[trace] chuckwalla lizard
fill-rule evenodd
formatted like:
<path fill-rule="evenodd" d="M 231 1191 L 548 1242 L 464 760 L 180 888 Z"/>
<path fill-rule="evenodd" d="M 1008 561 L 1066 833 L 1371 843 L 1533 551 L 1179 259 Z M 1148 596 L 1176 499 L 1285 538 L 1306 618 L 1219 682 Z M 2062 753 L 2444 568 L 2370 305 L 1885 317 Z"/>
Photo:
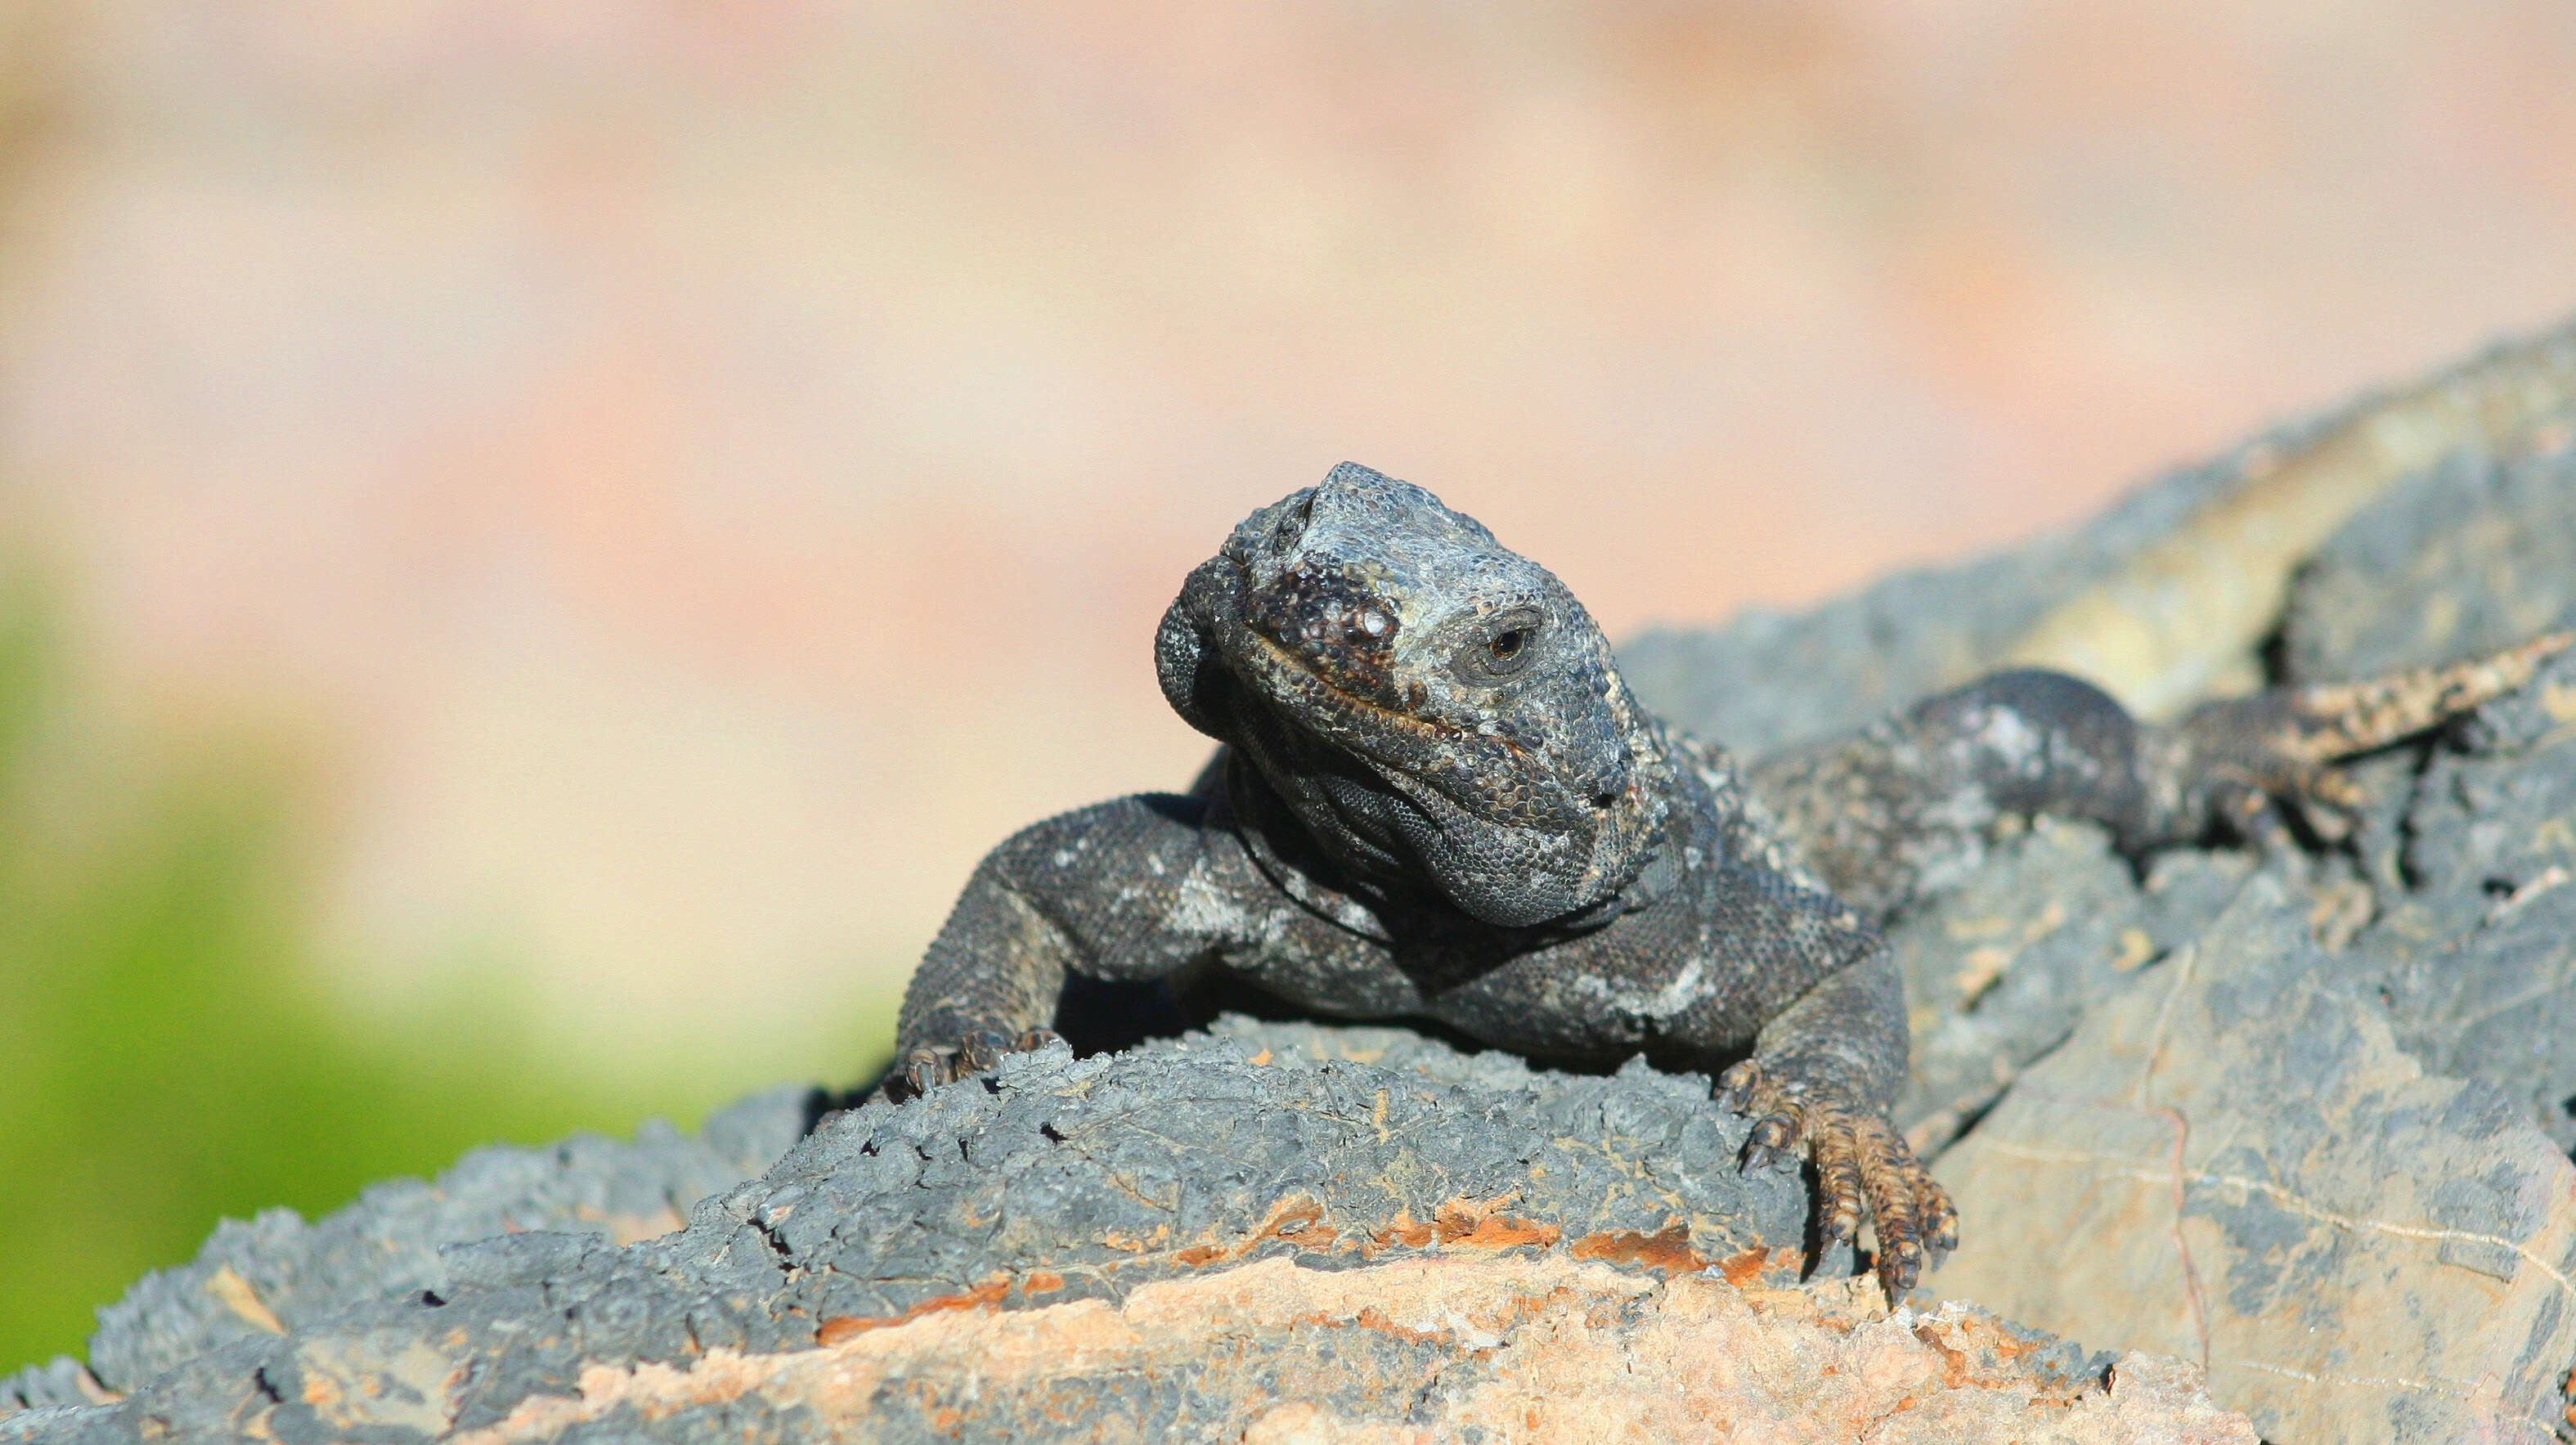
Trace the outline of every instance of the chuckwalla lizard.
<path fill-rule="evenodd" d="M 2282 689 L 2202 706 L 2168 727 L 2137 722 L 2101 689 L 2057 671 L 2004 671 L 1935 697 L 1856 735 L 1741 765 L 1720 746 L 1681 735 L 1638 705 L 1597 625 L 1557 578 L 1421 488 L 1348 464 L 1252 515 L 1188 578 L 1154 642 L 1160 686 L 1179 715 L 1222 747 L 1190 792 L 1130 795 L 1029 826 L 983 859 L 912 981 L 901 1012 L 894 1091 L 924 1092 L 1045 1042 L 1068 974 L 1134 982 L 1217 968 L 1321 1016 L 1435 1019 L 1481 1041 L 1539 1058 L 1598 1059 L 1634 1054 L 1716 1071 L 1718 1096 L 1753 1119 L 1746 1164 L 1812 1161 L 1823 1237 L 1853 1240 L 1867 1205 L 1883 1284 L 1898 1299 L 1958 1236 L 1953 1204 L 1889 1123 L 1909 1051 L 1899 973 L 1877 930 L 1931 866 L 2009 818 L 2043 811 L 2099 821 L 2133 852 L 2226 829 L 2260 842 L 2277 838 L 2290 807 L 2330 834 L 2355 798 L 2331 761 L 2427 728 L 2517 685 L 2570 638 L 2559 634 L 2471 664 L 2344 686 Z"/>

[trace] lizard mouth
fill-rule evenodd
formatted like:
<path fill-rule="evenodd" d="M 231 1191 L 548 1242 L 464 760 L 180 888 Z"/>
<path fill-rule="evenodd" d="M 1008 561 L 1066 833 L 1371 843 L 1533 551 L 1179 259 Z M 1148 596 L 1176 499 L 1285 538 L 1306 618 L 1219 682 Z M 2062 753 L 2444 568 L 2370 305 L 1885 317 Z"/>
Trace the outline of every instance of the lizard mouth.
<path fill-rule="evenodd" d="M 1314 671 L 1296 654 L 1252 627 L 1242 628 L 1255 645 L 1251 660 L 1268 687 L 1313 705 L 1315 711 L 1351 719 L 1364 729 L 1384 729 L 1416 743 L 1499 751 L 1517 771 L 1531 762 L 1528 750 L 1517 741 L 1406 713 L 1352 692 Z M 1391 789 L 1429 817 L 1461 814 L 1487 824 L 1561 835 L 1576 833 L 1597 819 L 1595 809 L 1563 808 L 1554 820 L 1493 815 L 1491 801 L 1436 769 L 1416 769 L 1379 761 L 1368 741 L 1325 733 L 1325 739 L 1362 760 Z"/>
<path fill-rule="evenodd" d="M 1303 658 L 1256 629 L 1248 626 L 1243 629 L 1264 655 L 1265 671 L 1286 675 L 1285 680 L 1302 692 L 1319 693 L 1343 708 L 1426 739 L 1459 738 L 1469 736 L 1465 729 L 1402 712 L 1350 691 L 1316 671 Z"/>

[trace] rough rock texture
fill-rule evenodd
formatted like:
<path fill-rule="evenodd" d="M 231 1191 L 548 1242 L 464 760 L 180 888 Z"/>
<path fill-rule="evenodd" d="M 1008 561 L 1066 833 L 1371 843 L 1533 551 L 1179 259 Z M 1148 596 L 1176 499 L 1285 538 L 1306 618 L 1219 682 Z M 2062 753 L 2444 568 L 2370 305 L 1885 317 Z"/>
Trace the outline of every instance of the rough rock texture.
<path fill-rule="evenodd" d="M 2187 853 L 2161 858 L 2143 883 L 2099 827 L 2042 820 L 2027 836 L 2005 842 L 1962 884 L 1926 899 L 1889 932 L 1905 976 L 1913 1043 L 1910 1083 L 1895 1115 L 1918 1152 L 1935 1153 L 1997 1099 L 2023 1068 L 2068 1038 L 2090 1009 L 2119 990 L 2129 975 L 2194 937 L 2232 896 L 2252 865 L 2243 855 Z"/>
<path fill-rule="evenodd" d="M 2475 754 L 2443 753 L 2429 760 L 2403 820 L 2403 868 L 2413 885 L 2354 943 L 2358 966 L 2373 972 L 2403 1044 L 2430 1069 L 2488 1080 L 2521 1102 L 2563 1151 L 2576 1140 L 2576 886 L 2576 788 L 2576 666 L 2562 659 L 2520 696 L 2486 714 L 2493 747 Z"/>
<path fill-rule="evenodd" d="M 2488 1079 L 2521 1101 L 2563 1150 L 2576 1139 L 2576 890 L 2563 886 L 2576 878 L 2576 661 L 2561 658 L 2520 694 L 2483 711 L 2480 747 L 2439 751 L 2404 776 L 2372 873 L 2391 880 L 2380 917 L 2354 941 L 2359 966 L 2378 982 L 2403 1044 L 2432 1070 Z M 2520 627 L 2576 624 L 2576 452 L 2563 451 L 2513 465 L 2461 462 L 2402 486 L 2354 517 L 2300 579 L 2284 631 L 2285 662 L 2304 676 L 2329 677 L 2438 660 Z"/>
<path fill-rule="evenodd" d="M 1539 1439 L 1779 1442 L 2157 1441 L 2253 1445 L 2251 1425 L 2208 1404 L 2190 1367 L 2131 1354 L 2109 1369 L 2068 1374 L 2066 1352 L 1960 1305 L 1888 1314 L 1871 1285 L 1748 1291 L 1698 1275 L 1668 1281 L 1553 1256 L 1537 1259 L 1408 1260 L 1359 1271 L 1323 1272 L 1278 1259 L 1144 1286 L 1120 1299 L 1053 1305 L 1002 1315 L 944 1312 L 799 1351 L 753 1357 L 715 1351 L 679 1367 L 598 1367 L 583 1373 L 580 1396 L 539 1396 L 471 1439 L 495 1442 L 558 1441 L 626 1431 L 689 1437 L 748 1422 L 752 1438 L 927 1440 L 1106 1438 L 1409 1442 Z"/>
<path fill-rule="evenodd" d="M 360 1299 L 424 1289 L 447 1276 L 438 1251 L 446 1245 L 526 1230 L 589 1235 L 620 1244 L 676 1230 L 692 1205 L 764 1169 L 802 1135 L 813 1117 L 807 1088 L 784 1087 L 756 1095 L 710 1118 L 698 1136 L 682 1137 L 658 1121 L 647 1122 L 630 1143 L 583 1135 L 541 1149 L 490 1147 L 470 1154 L 432 1183 L 403 1179 L 373 1186 L 347 1207 L 313 1224 L 282 1208 L 219 1226 L 190 1265 L 152 1273 L 100 1314 L 100 1328 L 90 1342 L 87 1377 L 68 1359 L 0 1380 L 0 1404 L 81 1404 L 106 1391 L 125 1392 L 208 1350 L 302 1326 Z"/>
<path fill-rule="evenodd" d="M 2278 884 L 2262 878 L 2194 945 L 2093 1012 L 2069 1042 L 2023 1076 L 1986 1119 L 1942 1158 L 1940 1175 L 1989 1222 L 1941 1272 L 1940 1288 L 2039 1327 L 2206 1362 L 2216 1392 L 2275 1440 L 2546 1438 L 2563 1416 L 2559 1387 L 2576 1352 L 2576 1170 L 2492 1087 L 2427 1074 L 2397 1046 L 2383 1012 L 2339 977 Z"/>
<path fill-rule="evenodd" d="M 1537 1072 L 1502 1054 L 1464 1055 L 1406 1032 L 1226 1020 L 1223 1031 L 1078 1061 L 1063 1047 L 1009 1058 L 987 1085 L 946 1089 L 900 1108 L 880 1102 L 832 1117 L 758 1179 L 699 1202 L 686 1228 L 622 1248 L 600 1230 L 500 1232 L 513 1201 L 553 1200 L 513 1222 L 570 1226 L 604 1210 L 563 1191 L 540 1154 L 474 1160 L 435 1187 L 397 1188 L 315 1228 L 273 1219 L 269 1254 L 245 1231 L 222 1233 L 196 1266 L 155 1277 L 109 1315 L 93 1352 L 101 1382 L 33 1371 L 11 1385 L 29 1404 L 74 1404 L 104 1386 L 136 1392 L 121 1405 L 0 1422 L 0 1439 L 41 1426 L 83 1438 L 262 1429 L 282 1440 L 329 1437 L 362 1424 L 386 1440 L 492 1427 L 536 1395 L 575 1391 L 592 1361 L 678 1364 L 717 1350 L 769 1355 L 940 1311 L 1124 1300 L 1143 1284 L 1271 1258 L 1329 1271 L 1406 1258 L 1546 1257 L 1636 1272 L 1711 1270 L 1741 1286 L 1788 1283 L 1805 1262 L 1806 1190 L 1794 1174 L 1737 1170 L 1746 1123 L 1708 1105 L 1708 1080 L 1632 1068 L 1610 1078 Z M 748 1152 L 759 1131 L 797 1118 L 793 1093 L 756 1101 L 726 1121 Z M 1828 1278 L 1857 1267 L 1847 1248 L 1823 1261 Z M 378 1268 L 350 1258 L 381 1249 Z"/>
<path fill-rule="evenodd" d="M 2475 654 L 2557 627 L 2576 625 L 2576 451 L 2556 450 L 2509 461 L 2466 455 L 2394 488 L 2360 511 L 2319 550 L 2297 579 L 2283 627 L 2285 666 L 2302 681 L 2363 677 Z"/>

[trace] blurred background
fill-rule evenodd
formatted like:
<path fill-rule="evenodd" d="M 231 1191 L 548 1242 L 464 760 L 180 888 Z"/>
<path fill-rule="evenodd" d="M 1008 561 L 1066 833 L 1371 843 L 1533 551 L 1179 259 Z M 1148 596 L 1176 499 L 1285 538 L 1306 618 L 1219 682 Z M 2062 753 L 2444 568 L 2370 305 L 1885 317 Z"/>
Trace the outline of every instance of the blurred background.
<path fill-rule="evenodd" d="M 1184 783 L 1206 749 L 1159 702 L 1147 642 L 1178 580 L 1242 514 L 1351 457 L 1428 485 L 1561 573 L 1613 632 L 1812 600 L 1892 568 L 1984 550 L 2082 515 L 2156 468 L 2576 308 L 2576 9 L 2559 0 L 1704 0 L 1079 4 L 848 3 L 0 0 L 0 1368 L 65 1349 L 141 1269 L 185 1259 L 218 1214 L 335 1207 L 371 1177 L 434 1171 L 471 1144 L 699 1114 L 781 1077 L 853 1082 L 885 1056 L 900 984 L 980 851 L 1028 820 L 1109 794 Z"/>

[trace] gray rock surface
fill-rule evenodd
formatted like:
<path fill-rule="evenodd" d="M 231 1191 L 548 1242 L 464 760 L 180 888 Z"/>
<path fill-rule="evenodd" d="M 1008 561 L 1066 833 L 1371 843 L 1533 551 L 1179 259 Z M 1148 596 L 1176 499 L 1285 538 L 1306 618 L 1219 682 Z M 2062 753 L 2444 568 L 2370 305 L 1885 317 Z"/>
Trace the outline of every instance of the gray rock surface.
<path fill-rule="evenodd" d="M 2576 450 L 2555 449 L 2516 459 L 2465 455 L 2394 488 L 2355 514 L 2318 552 L 2296 581 L 2283 626 L 2282 663 L 2299 680 L 2341 680 L 2445 662 L 2497 650 L 2551 628 L 2576 626 Z"/>
<path fill-rule="evenodd" d="M 1920 901 L 1888 934 L 1904 972 L 1913 1040 L 1909 1086 L 1895 1114 L 1918 1153 L 1934 1155 L 1999 1097 L 2021 1070 L 2068 1038 L 2090 1009 L 2116 992 L 2130 974 L 2191 939 L 2232 897 L 2252 865 L 2242 854 L 2177 853 L 2160 860 L 2143 885 L 2100 828 L 2042 819 L 2030 833 L 1995 847 L 1985 865 L 1952 888 Z"/>
<path fill-rule="evenodd" d="M 2412 885 L 2356 940 L 2355 951 L 2377 981 L 2402 1043 L 2431 1069 L 2485 1079 L 2517 1099 L 2563 1151 L 2576 1141 L 2576 889 L 2576 762 L 2576 667 L 2563 658 L 2517 698 L 2487 711 L 2492 744 L 2478 753 L 2438 753 L 2422 773 L 2404 820 L 2403 863 Z"/>
<path fill-rule="evenodd" d="M 1805 1258 L 1807 1191 L 1795 1174 L 1738 1171 L 1745 1124 L 1708 1104 L 1708 1080 L 1631 1067 L 1609 1077 L 1538 1072 L 1505 1055 L 1463 1055 L 1406 1031 L 1223 1020 L 1218 1031 L 1078 1061 L 1063 1047 L 1009 1058 L 995 1075 L 897 1106 L 877 1102 L 831 1117 L 760 1176 L 698 1201 L 685 1229 L 621 1246 L 579 1205 L 518 1222 L 591 1226 L 498 1232 L 492 1212 L 563 1183 L 534 1158 L 478 1159 L 425 1191 L 448 1208 L 391 1208 L 379 1197 L 315 1226 L 273 1225 L 274 1259 L 245 1231 L 222 1233 L 197 1265 L 151 1278 L 109 1316 L 94 1354 L 132 1396 L 115 1404 L 0 1418 L 0 1439 L 129 1440 L 162 1428 L 183 1436 L 264 1430 L 277 1439 L 412 1439 L 494 1426 L 535 1395 L 577 1393 L 589 1362 L 673 1363 L 718 1350 L 775 1354 L 949 1309 L 1117 1300 L 1154 1281 L 1278 1257 L 1323 1270 L 1422 1256 L 1546 1255 L 1628 1270 L 1720 1270 L 1745 1285 L 1795 1280 Z M 754 1101 L 726 1120 L 747 1147 L 797 1117 L 792 1091 Z M 12 1386 L 32 1403 L 65 1404 L 59 1372 L 23 1374 Z M 348 1260 L 350 1243 L 397 1261 L 372 1271 Z M 1846 1248 L 1822 1262 L 1829 1277 L 1858 1267 Z"/>
<path fill-rule="evenodd" d="M 2428 1075 L 2397 1046 L 2385 1014 L 2312 941 L 2303 910 L 2269 877 L 2257 879 L 2196 944 L 2136 978 L 2018 1083 L 1937 1170 L 1979 1229 L 1935 1280 L 1940 1290 L 2041 1328 L 2204 1363 L 2217 1399 L 2249 1414 L 2267 1439 L 2282 1442 L 2550 1439 L 2565 1417 L 2561 1385 L 2576 1348 L 2576 1168 L 2512 1104 L 2484 1082 Z"/>
<path fill-rule="evenodd" d="M 809 1123 L 808 1089 L 784 1086 L 752 1097 L 710 1118 L 698 1136 L 684 1138 L 659 1121 L 647 1122 L 630 1142 L 583 1135 L 543 1148 L 496 1147 L 474 1151 L 434 1181 L 400 1180 L 372 1186 L 350 1205 L 315 1223 L 282 1209 L 219 1225 L 192 1264 L 148 1274 L 121 1300 L 104 1308 L 88 1353 L 88 1380 L 66 1359 L 0 1379 L 0 1405 L 84 1405 L 95 1391 L 127 1392 L 208 1351 L 303 1326 L 357 1301 L 427 1289 L 447 1277 L 439 1252 L 445 1246 L 527 1230 L 622 1243 L 678 1229 L 694 1204 L 762 1170 L 797 1140 Z"/>
<path fill-rule="evenodd" d="M 2380 913 L 2355 939 L 2353 967 L 2377 985 L 2403 1045 L 2430 1070 L 2486 1079 L 2520 1101 L 2563 1150 L 2576 1141 L 2576 891 L 2562 887 L 2576 875 L 2576 659 L 2558 658 L 2525 691 L 2483 709 L 2475 747 L 2452 746 L 2380 765 L 2365 776 L 2383 801 L 2363 839 L 2368 871 L 2379 886 Z M 2576 626 L 2576 452 L 2561 435 L 2556 446 L 2513 461 L 2465 457 L 2394 489 L 2356 514 L 2321 550 L 2296 583 L 2283 631 L 2282 662 L 2294 678 L 2335 679 L 2444 662 L 2551 627 Z"/>

